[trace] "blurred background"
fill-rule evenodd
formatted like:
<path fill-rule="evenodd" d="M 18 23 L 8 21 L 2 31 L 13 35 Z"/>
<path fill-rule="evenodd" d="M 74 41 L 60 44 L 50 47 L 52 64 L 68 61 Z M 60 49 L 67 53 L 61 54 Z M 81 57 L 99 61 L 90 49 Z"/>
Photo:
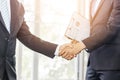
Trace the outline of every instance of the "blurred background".
<path fill-rule="evenodd" d="M 48 41 L 58 44 L 62 44 L 65 43 L 70 42 L 70 40 L 63 36 L 69 23 L 72 15 L 75 11 L 79 12 L 88 19 L 89 19 L 89 8 L 90 0 L 18 0 L 24 5 L 25 11 L 25 19 L 27 23 L 29 26 L 31 32 L 42 39 Z M 88 54 L 84 51 L 82 53 L 84 54 L 81 54 L 72 60 L 70 61 L 68 61 L 62 58 L 57 56 L 53 59 L 47 57 L 39 53 L 33 51 L 29 49 L 22 44 L 18 41 L 17 42 L 16 54 L 17 64 L 16 66 L 17 70 L 17 76 L 18 80 L 85 80 L 86 65 L 87 63 Z"/>

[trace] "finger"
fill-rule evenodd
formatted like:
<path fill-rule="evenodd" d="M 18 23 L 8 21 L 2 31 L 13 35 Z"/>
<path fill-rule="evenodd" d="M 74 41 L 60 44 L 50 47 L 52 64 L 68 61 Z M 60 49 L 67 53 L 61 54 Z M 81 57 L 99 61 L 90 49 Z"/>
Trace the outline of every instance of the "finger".
<path fill-rule="evenodd" d="M 67 50 L 62 54 L 64 55 L 60 55 L 64 58 L 66 58 L 68 55 L 68 51 Z"/>
<path fill-rule="evenodd" d="M 67 45 L 64 49 L 60 50 L 59 54 L 60 53 L 59 55 L 61 56 L 65 53 L 69 51 L 67 50 L 72 48 L 69 47 Z"/>
<path fill-rule="evenodd" d="M 64 54 L 65 55 L 66 50 L 64 48 L 63 50 L 59 52 L 59 56 L 62 56 Z"/>
<path fill-rule="evenodd" d="M 74 56 L 70 56 L 66 59 L 69 60 L 70 60 L 74 58 Z"/>
<path fill-rule="evenodd" d="M 66 49 L 65 53 L 67 53 L 62 56 L 66 59 L 70 59 L 68 58 L 75 57 L 71 55 L 72 53 L 71 54 L 72 50 L 73 49 Z"/>
<path fill-rule="evenodd" d="M 68 54 L 63 58 L 67 59 L 71 59 L 73 56 Z"/>
<path fill-rule="evenodd" d="M 74 56 L 70 56 L 66 59 L 69 60 L 70 60 L 74 58 Z"/>
<path fill-rule="evenodd" d="M 62 58 L 66 58 L 67 54 L 66 51 L 62 56 Z"/>
<path fill-rule="evenodd" d="M 74 58 L 74 55 L 72 55 L 71 50 L 70 48 L 68 51 L 66 51 L 67 54 L 64 58 L 68 60 L 71 60 L 69 59 Z"/>

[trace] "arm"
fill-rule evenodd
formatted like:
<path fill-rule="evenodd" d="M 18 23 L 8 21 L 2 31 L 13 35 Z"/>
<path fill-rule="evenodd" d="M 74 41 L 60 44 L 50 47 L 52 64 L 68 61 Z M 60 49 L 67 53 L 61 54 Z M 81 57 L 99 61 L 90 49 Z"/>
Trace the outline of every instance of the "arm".
<path fill-rule="evenodd" d="M 101 24 L 104 26 L 99 26 L 99 29 L 97 26 L 97 30 L 95 27 L 94 29 L 94 33 L 91 34 L 90 37 L 89 37 L 85 39 L 81 42 L 78 42 L 74 44 L 70 44 L 67 46 L 71 46 L 69 45 L 73 46 L 72 48 L 70 47 L 71 48 L 68 47 L 64 49 L 62 49 L 64 50 L 60 52 L 64 59 L 65 58 L 69 60 L 73 58 L 74 56 L 71 57 L 71 55 L 78 54 L 82 49 L 87 48 L 89 52 L 90 51 L 91 51 L 98 48 L 107 43 L 118 43 L 116 42 L 120 39 L 116 38 L 119 39 L 115 41 L 115 39 L 113 42 L 113 38 L 114 40 L 117 36 L 118 35 L 120 34 L 120 19 L 119 21 L 120 17 L 120 0 L 113 0 L 113 5 L 111 13 L 109 18 L 106 24 L 106 25 Z"/>
<path fill-rule="evenodd" d="M 95 29 L 94 27 L 94 32 L 92 32 L 92 34 L 87 39 L 83 40 L 84 45 L 85 44 L 89 51 L 91 51 L 100 47 L 105 44 L 110 42 L 111 44 L 111 42 L 114 43 L 113 40 L 114 39 L 115 39 L 118 32 L 119 30 L 120 32 L 120 19 L 119 21 L 120 17 L 120 0 L 113 0 L 113 5 L 111 13 L 107 22 L 106 25 L 102 26 L 98 26 L 100 27 L 95 30 Z M 104 25 L 104 22 L 103 23 Z"/>
<path fill-rule="evenodd" d="M 31 34 L 31 32 L 30 32 L 28 27 L 26 23 L 24 21 L 17 35 L 17 38 L 25 45 L 29 48 L 35 51 L 43 54 L 49 57 L 53 58 L 54 57 L 54 53 L 56 49 L 57 45 L 46 41 L 42 40 L 39 38 Z"/>

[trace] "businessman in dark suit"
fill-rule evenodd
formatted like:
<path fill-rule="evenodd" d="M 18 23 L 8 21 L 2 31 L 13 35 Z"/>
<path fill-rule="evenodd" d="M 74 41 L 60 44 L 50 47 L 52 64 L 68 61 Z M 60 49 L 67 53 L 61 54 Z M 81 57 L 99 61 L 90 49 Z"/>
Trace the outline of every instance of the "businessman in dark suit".
<path fill-rule="evenodd" d="M 24 20 L 24 9 L 22 5 L 16 0 L 0 0 L 0 80 L 16 80 L 16 76 L 15 61 L 15 52 L 16 42 L 16 38 L 17 38 L 25 45 L 31 49 L 35 51 L 43 54 L 49 57 L 53 58 L 55 56 L 54 53 L 57 47 L 57 44 L 55 44 L 42 40 L 39 38 L 31 34 L 27 25 L 25 21 Z M 3 4 L 6 3 L 7 5 Z M 8 6 L 7 7 L 7 8 L 4 7 Z M 3 2 L 6 1 L 8 2 Z"/>
<path fill-rule="evenodd" d="M 60 54 L 60 55 L 64 57 L 62 58 L 71 59 L 76 55 L 83 49 L 87 49 L 87 50 L 90 54 L 88 64 L 88 66 L 86 80 L 120 80 L 120 0 L 97 0 L 98 2 L 97 4 L 93 4 L 96 3 L 93 1 L 92 1 L 90 9 L 90 21 L 91 25 L 90 32 L 90 36 L 82 41 L 83 42 L 77 42 L 73 41 L 72 44 L 68 44 L 73 47 L 68 48 L 70 47 L 68 47 L 63 50 Z M 98 6 L 97 8 L 96 10 L 96 6 Z"/>

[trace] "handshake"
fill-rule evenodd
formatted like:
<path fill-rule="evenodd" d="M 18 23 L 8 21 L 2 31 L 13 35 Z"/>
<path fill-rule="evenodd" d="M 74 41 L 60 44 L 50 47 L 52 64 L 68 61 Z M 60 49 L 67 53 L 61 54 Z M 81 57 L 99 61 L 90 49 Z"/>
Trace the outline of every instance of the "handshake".
<path fill-rule="evenodd" d="M 83 42 L 73 41 L 71 43 L 67 43 L 60 46 L 59 51 L 59 56 L 61 56 L 61 57 L 66 59 L 69 60 L 70 60 L 77 56 L 77 54 L 79 54 L 82 50 L 86 48 L 86 47 Z"/>

